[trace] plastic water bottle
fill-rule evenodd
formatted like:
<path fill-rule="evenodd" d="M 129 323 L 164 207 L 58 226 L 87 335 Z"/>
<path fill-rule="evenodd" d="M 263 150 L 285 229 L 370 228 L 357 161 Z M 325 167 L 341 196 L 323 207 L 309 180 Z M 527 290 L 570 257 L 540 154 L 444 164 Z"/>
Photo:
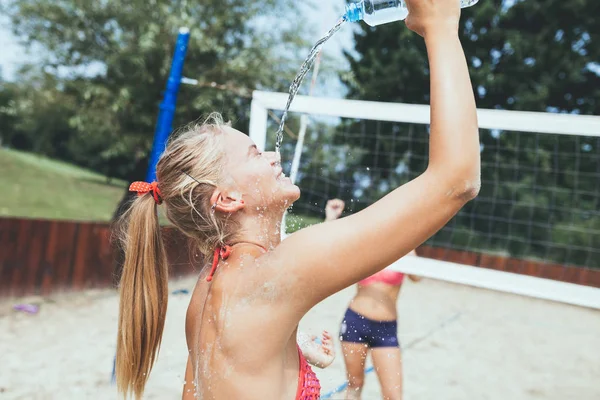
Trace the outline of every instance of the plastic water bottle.
<path fill-rule="evenodd" d="M 403 0 L 361 0 L 357 2 L 348 4 L 346 8 L 346 19 L 351 22 L 364 21 L 371 26 L 375 26 L 396 21 L 404 20 L 408 14 L 408 10 Z M 461 8 L 469 7 L 477 3 L 480 0 L 460 0 Z"/>

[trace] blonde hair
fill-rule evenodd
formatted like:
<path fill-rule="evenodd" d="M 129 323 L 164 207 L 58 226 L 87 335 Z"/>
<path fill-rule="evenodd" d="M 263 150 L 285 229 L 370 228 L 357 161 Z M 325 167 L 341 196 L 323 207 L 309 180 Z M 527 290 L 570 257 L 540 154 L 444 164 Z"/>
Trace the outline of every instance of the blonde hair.
<path fill-rule="evenodd" d="M 166 253 L 161 235 L 156 203 L 151 193 L 136 198 L 121 219 L 120 238 L 125 254 L 120 284 L 120 307 L 117 346 L 116 373 L 118 390 L 126 397 L 131 393 L 138 399 L 142 397 L 148 377 L 159 351 L 166 315 L 168 296 L 168 269 Z M 209 201 L 215 188 L 222 178 L 223 146 L 220 134 L 224 124 L 220 115 L 214 112 L 204 123 L 191 125 L 169 143 L 157 166 L 158 186 L 167 216 L 174 226 L 194 241 L 204 255 L 209 255 L 216 247 L 232 241 L 235 227 L 232 221 L 215 213 Z"/>

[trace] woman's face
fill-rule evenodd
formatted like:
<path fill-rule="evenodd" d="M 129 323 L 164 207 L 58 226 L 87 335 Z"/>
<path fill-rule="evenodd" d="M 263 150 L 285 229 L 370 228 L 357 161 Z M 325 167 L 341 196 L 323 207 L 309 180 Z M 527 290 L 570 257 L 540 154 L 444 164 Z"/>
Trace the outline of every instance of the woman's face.
<path fill-rule="evenodd" d="M 252 140 L 246 135 L 230 127 L 223 127 L 224 149 L 226 155 L 225 178 L 224 186 L 231 192 L 232 198 L 234 194 L 241 196 L 248 211 L 259 211 L 271 208 L 287 208 L 300 197 L 300 189 L 292 183 L 290 179 L 283 174 L 279 157 L 275 152 L 260 152 Z"/>

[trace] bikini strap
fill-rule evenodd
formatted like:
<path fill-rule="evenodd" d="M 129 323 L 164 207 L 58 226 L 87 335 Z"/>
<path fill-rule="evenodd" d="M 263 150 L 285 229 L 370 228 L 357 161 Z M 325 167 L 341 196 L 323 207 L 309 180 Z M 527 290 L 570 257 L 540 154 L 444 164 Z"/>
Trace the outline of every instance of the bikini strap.
<path fill-rule="evenodd" d="M 231 246 L 226 245 L 224 246 L 219 246 L 215 248 L 211 270 L 209 274 L 206 279 L 207 282 L 211 282 L 213 278 L 217 268 L 220 259 L 226 260 L 230 255 L 232 250 Z"/>
<path fill-rule="evenodd" d="M 266 248 L 265 248 L 259 244 L 250 242 L 240 242 L 238 243 L 234 243 L 233 246 L 227 245 L 222 246 L 218 246 L 215 248 L 211 270 L 209 274 L 206 278 L 207 282 L 211 282 L 213 278 L 217 268 L 220 259 L 225 260 L 230 256 L 232 251 L 232 247 L 238 244 L 248 244 L 253 245 L 258 247 L 265 253 L 267 252 Z"/>

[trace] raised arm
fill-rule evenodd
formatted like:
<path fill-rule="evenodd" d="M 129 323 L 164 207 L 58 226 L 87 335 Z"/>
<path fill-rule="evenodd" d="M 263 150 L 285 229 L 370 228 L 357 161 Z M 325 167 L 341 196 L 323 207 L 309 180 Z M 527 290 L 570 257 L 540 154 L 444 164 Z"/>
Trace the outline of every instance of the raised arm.
<path fill-rule="evenodd" d="M 351 216 L 304 229 L 288 237 L 269 257 L 275 265 L 281 265 L 282 272 L 273 276 L 293 298 L 292 303 L 298 307 L 297 311 L 305 311 L 326 297 L 377 272 L 416 248 L 440 229 L 470 200 L 477 195 L 480 183 L 480 152 L 476 108 L 464 53 L 458 37 L 459 4 L 457 0 L 406 0 L 411 14 L 406 22 L 408 27 L 423 36 L 427 47 L 431 76 L 431 125 L 429 163 L 427 170 L 419 177 L 398 188 L 366 209 Z"/>

